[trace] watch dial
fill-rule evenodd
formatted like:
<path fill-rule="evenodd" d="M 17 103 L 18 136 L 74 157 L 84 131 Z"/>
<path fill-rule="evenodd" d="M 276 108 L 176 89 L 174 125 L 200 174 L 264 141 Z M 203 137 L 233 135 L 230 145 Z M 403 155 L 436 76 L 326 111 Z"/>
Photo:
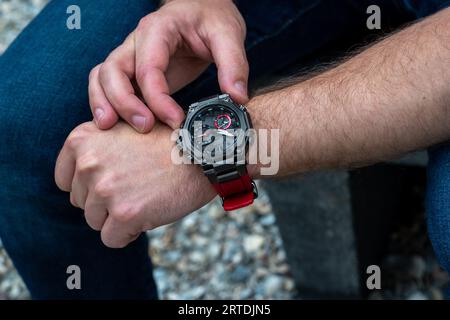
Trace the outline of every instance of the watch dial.
<path fill-rule="evenodd" d="M 234 146 L 236 139 L 234 131 L 241 128 L 241 125 L 238 117 L 235 112 L 227 107 L 218 105 L 200 110 L 193 118 L 189 126 L 189 131 L 191 135 L 192 144 L 194 148 L 203 152 L 206 147 L 216 141 L 217 145 L 215 143 L 216 149 L 226 150 Z M 215 140 L 220 139 L 224 143 Z"/>

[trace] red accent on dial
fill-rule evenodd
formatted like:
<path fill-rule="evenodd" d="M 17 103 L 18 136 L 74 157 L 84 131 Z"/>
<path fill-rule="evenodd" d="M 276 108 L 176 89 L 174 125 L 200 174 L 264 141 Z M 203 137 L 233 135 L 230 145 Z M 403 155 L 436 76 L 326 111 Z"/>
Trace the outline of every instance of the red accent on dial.
<path fill-rule="evenodd" d="M 229 115 L 225 114 L 218 115 L 214 122 L 214 126 L 218 129 L 226 130 L 227 129 L 231 126 L 232 122 L 231 117 Z M 228 122 L 227 126 L 223 128 L 219 126 L 219 125 L 218 121 L 223 118 L 225 118 L 229 121 Z"/>
<path fill-rule="evenodd" d="M 253 192 L 253 185 L 250 176 L 247 174 L 237 179 L 221 183 L 212 184 L 217 192 L 223 199 L 223 206 L 226 211 L 230 211 L 244 207 L 252 204 L 254 200 L 255 196 Z"/>

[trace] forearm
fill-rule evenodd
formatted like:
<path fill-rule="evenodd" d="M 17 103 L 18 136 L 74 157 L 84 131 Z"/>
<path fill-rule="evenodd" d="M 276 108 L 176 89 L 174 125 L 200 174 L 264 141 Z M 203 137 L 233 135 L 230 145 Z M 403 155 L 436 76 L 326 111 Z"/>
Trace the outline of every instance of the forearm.
<path fill-rule="evenodd" d="M 321 169 L 353 167 L 377 162 L 450 139 L 450 10 L 445 10 L 380 42 L 339 66 L 309 80 L 269 93 L 255 97 L 248 105 L 255 128 L 280 128 L 280 168 L 279 175 L 283 175 Z"/>

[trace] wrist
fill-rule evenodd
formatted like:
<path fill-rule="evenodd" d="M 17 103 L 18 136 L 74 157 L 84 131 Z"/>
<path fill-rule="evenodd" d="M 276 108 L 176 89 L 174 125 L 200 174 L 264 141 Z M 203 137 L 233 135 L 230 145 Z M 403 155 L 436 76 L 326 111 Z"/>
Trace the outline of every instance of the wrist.
<path fill-rule="evenodd" d="M 253 130 L 255 135 L 251 145 L 249 147 L 249 154 L 247 154 L 247 169 L 249 174 L 252 179 L 258 179 L 262 178 L 261 171 L 261 166 L 259 153 L 260 143 L 259 134 L 260 136 L 260 130 L 265 127 L 261 122 L 261 117 L 263 116 L 260 111 L 260 108 L 263 103 L 261 96 L 256 96 L 249 101 L 246 106 L 251 118 Z M 250 154 L 255 155 L 251 157 Z"/>
<path fill-rule="evenodd" d="M 292 108 L 291 104 L 298 100 L 292 89 L 289 87 L 268 92 L 253 97 L 246 106 L 252 120 L 253 129 L 256 136 L 251 146 L 250 146 L 248 171 L 252 178 L 257 179 L 280 177 L 295 173 L 300 173 L 305 172 L 306 168 L 304 165 L 303 153 L 307 150 L 302 148 L 302 142 L 299 138 L 301 129 L 297 126 L 289 126 L 290 121 L 295 115 L 297 108 Z M 294 168 L 294 164 L 302 163 L 302 165 Z M 297 150 L 302 150 L 302 152 L 297 152 Z"/>

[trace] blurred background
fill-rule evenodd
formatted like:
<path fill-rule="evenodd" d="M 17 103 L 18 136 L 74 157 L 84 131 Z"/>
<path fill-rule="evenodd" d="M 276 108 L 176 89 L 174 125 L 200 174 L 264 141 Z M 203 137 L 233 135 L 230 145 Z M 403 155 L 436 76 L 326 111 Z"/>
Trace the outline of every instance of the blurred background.
<path fill-rule="evenodd" d="M 406 299 L 417 300 L 430 299 L 443 300 L 443 292 L 449 281 L 447 274 L 439 267 L 426 234 L 425 214 L 422 206 L 424 189 L 424 160 L 420 160 L 352 172 L 339 172 L 268 183 L 260 185 L 261 193 L 254 206 L 226 214 L 217 200 L 177 223 L 149 232 L 151 257 L 155 266 L 155 276 L 162 299 L 274 299 L 331 298 Z M 44 7 L 48 0 L 0 0 L 0 55 L 34 16 Z M 0 299 L 28 299 L 29 295 L 0 241 Z M 371 261 L 380 264 L 382 273 L 382 289 L 370 292 L 365 289 L 365 269 Z M 375 187 L 388 182 L 389 198 Z M 379 180 L 389 174 L 397 183 Z M 397 203 L 407 198 L 412 205 L 402 206 Z M 370 202 L 380 203 L 378 195 L 385 206 L 372 206 Z M 407 187 L 399 185 L 397 181 L 403 181 Z"/>

